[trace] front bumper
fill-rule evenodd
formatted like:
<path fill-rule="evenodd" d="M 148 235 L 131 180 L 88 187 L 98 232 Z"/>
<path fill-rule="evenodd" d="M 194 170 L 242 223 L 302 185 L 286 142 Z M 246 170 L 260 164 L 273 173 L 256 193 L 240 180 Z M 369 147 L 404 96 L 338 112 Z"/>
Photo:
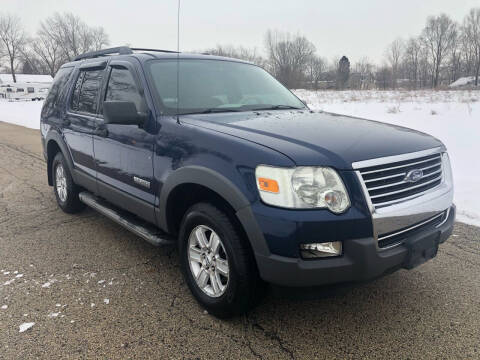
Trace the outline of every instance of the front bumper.
<path fill-rule="evenodd" d="M 448 218 L 439 226 L 427 227 L 405 239 L 403 244 L 389 249 L 379 250 L 377 246 L 377 240 L 372 237 L 344 241 L 343 247 L 344 251 L 341 257 L 306 260 L 299 258 L 286 257 L 273 254 L 267 255 L 256 254 L 258 268 L 262 279 L 271 283 L 284 286 L 315 286 L 327 284 L 370 280 L 392 272 L 404 267 L 408 254 L 406 242 L 434 236 L 442 243 L 451 235 L 455 218 L 455 206 L 452 205 L 448 214 Z"/>

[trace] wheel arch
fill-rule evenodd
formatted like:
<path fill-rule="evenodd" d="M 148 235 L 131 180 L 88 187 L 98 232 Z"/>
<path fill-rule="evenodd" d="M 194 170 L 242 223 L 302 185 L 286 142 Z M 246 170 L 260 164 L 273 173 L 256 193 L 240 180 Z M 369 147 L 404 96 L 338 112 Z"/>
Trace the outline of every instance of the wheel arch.
<path fill-rule="evenodd" d="M 196 166 L 190 166 L 178 170 L 171 174 L 161 188 L 159 196 L 159 206 L 157 214 L 157 223 L 162 229 L 171 234 L 177 234 L 179 226 L 185 212 L 189 206 L 201 200 L 210 202 L 224 210 L 229 211 L 242 233 L 248 240 L 255 255 L 260 254 L 270 254 L 262 233 L 251 209 L 250 202 L 234 183 L 218 172 L 204 167 Z M 182 200 L 186 198 L 187 202 L 182 204 Z M 180 207 L 175 209 L 175 205 Z"/>
<path fill-rule="evenodd" d="M 160 227 L 170 232 L 174 233 L 174 229 L 171 222 L 169 210 L 171 210 L 176 198 L 186 186 L 190 186 L 209 191 L 222 199 L 236 212 L 245 207 L 250 205 L 249 201 L 231 181 L 224 176 L 208 168 L 197 166 L 190 166 L 179 169 L 170 174 L 160 191 L 159 198 L 159 210 L 157 219 Z"/>
<path fill-rule="evenodd" d="M 74 178 L 73 164 L 73 162 L 68 148 L 63 139 L 57 132 L 52 132 L 48 134 L 46 140 L 47 164 L 48 184 L 53 187 L 52 166 L 53 160 L 55 156 L 58 152 L 62 153 L 66 161 L 70 171 L 70 173 Z"/>

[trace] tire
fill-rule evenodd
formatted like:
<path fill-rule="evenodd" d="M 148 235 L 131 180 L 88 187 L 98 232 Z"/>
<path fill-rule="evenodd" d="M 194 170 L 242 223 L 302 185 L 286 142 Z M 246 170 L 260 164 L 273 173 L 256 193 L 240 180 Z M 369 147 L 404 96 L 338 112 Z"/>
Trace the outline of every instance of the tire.
<path fill-rule="evenodd" d="M 55 156 L 52 163 L 52 175 L 54 192 L 58 205 L 64 212 L 72 214 L 81 211 L 85 206 L 80 200 L 78 195 L 81 190 L 74 183 L 65 159 L 62 153 L 58 152 Z"/>
<path fill-rule="evenodd" d="M 182 272 L 189 288 L 196 299 L 208 312 L 220 318 L 227 318 L 243 314 L 256 304 L 260 297 L 262 284 L 254 261 L 253 255 L 246 240 L 241 235 L 227 215 L 213 205 L 206 203 L 198 203 L 187 210 L 181 225 L 179 237 L 179 249 Z M 214 246 L 210 246 L 210 254 L 206 251 L 199 253 L 199 233 L 204 233 L 206 241 L 211 244 L 215 233 L 220 240 L 213 243 L 219 242 L 217 259 L 208 259 L 214 252 Z M 208 273 L 205 287 L 203 289 L 195 279 L 205 279 L 206 270 Z M 224 277 L 225 269 L 225 263 L 223 259 L 227 259 L 228 277 Z M 197 256 L 203 259 L 201 264 L 196 260 Z M 213 263 L 214 270 L 207 268 Z M 215 293 L 215 281 L 218 285 Z"/>

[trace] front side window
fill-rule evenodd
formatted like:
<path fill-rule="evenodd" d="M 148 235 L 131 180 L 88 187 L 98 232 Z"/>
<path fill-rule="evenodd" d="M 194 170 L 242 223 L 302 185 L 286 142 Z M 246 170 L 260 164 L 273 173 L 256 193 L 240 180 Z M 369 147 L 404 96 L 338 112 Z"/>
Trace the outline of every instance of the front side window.
<path fill-rule="evenodd" d="M 103 70 L 87 70 L 85 71 L 81 71 L 77 79 L 72 96 L 70 106 L 71 110 L 84 113 L 92 114 L 96 114 L 98 100 L 98 96 L 102 80 Z"/>
<path fill-rule="evenodd" d="M 178 60 L 162 60 L 152 61 L 149 66 L 149 71 L 154 83 L 154 87 L 166 114 L 181 114 L 210 112 L 243 111 L 267 109 L 304 109 L 305 105 L 295 96 L 267 72 L 259 67 L 244 63 L 229 61 L 213 60 L 182 59 Z M 177 73 L 179 86 L 177 87 Z"/>
<path fill-rule="evenodd" d="M 108 83 L 107 90 L 105 96 L 105 101 L 125 101 L 134 102 L 138 111 L 143 111 L 144 107 L 145 107 L 143 99 L 137 88 L 135 81 L 131 73 L 128 69 L 119 67 L 120 68 L 114 67 L 111 70 L 110 78 Z"/>
<path fill-rule="evenodd" d="M 34 93 L 34 88 L 32 87 L 28 87 L 27 90 L 28 93 Z"/>

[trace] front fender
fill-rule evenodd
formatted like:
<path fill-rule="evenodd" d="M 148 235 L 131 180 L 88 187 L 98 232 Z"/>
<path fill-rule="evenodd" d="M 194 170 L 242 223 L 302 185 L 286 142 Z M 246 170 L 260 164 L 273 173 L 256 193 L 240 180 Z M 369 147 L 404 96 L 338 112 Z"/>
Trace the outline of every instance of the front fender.
<path fill-rule="evenodd" d="M 255 219 L 248 200 L 246 196 L 226 177 L 208 168 L 200 166 L 187 166 L 179 169 L 170 174 L 160 191 L 159 198 L 159 208 L 157 214 L 157 225 L 168 232 L 172 232 L 169 228 L 167 217 L 167 206 L 170 195 L 176 187 L 185 184 L 194 184 L 203 186 L 216 193 L 228 202 L 235 211 L 235 214 L 243 227 L 246 233 L 255 254 L 261 254 L 268 255 L 269 251 L 259 225 Z"/>

